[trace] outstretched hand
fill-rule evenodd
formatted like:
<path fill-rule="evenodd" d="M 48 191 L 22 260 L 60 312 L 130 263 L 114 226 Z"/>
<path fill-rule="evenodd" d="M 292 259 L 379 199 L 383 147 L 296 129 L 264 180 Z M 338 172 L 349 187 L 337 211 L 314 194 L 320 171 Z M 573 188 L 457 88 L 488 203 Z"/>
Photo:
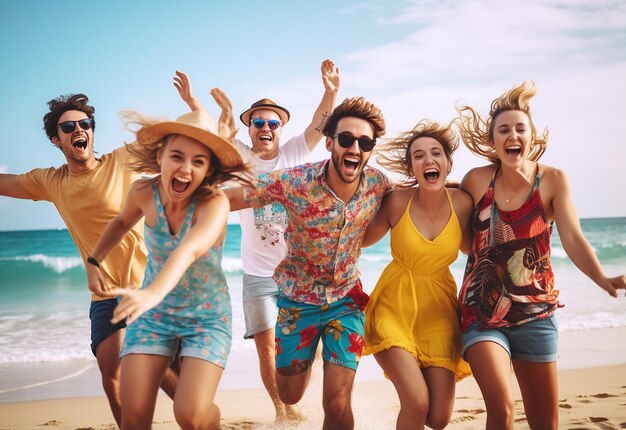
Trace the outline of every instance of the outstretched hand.
<path fill-rule="evenodd" d="M 599 286 L 609 293 L 613 297 L 618 298 L 618 292 L 617 290 L 621 289 L 625 291 L 626 296 L 626 279 L 624 275 L 619 276 L 610 278 L 606 278 L 605 281 Z"/>
<path fill-rule="evenodd" d="M 334 64 L 332 60 L 327 59 L 323 61 L 321 67 L 321 71 L 323 83 L 326 91 L 335 92 L 339 90 L 340 83 L 340 79 L 339 68 Z"/>
<path fill-rule="evenodd" d="M 213 88 L 210 93 L 221 110 L 220 116 L 218 122 L 218 134 L 225 139 L 230 141 L 234 140 L 238 130 L 235 125 L 235 120 L 233 114 L 231 101 L 221 89 L 217 88 Z"/>
<path fill-rule="evenodd" d="M 202 106 L 198 100 L 193 94 L 192 87 L 190 81 L 188 77 L 184 72 L 180 71 L 176 71 L 173 80 L 174 80 L 173 84 L 179 93 L 181 98 L 189 107 L 193 111 L 202 109 Z"/>
<path fill-rule="evenodd" d="M 163 298 L 159 294 L 148 288 L 141 289 L 121 288 L 117 288 L 109 291 L 110 294 L 123 297 L 114 310 L 113 317 L 110 323 L 115 324 L 127 317 L 126 323 L 130 324 L 136 320 L 140 315 L 159 304 Z"/>

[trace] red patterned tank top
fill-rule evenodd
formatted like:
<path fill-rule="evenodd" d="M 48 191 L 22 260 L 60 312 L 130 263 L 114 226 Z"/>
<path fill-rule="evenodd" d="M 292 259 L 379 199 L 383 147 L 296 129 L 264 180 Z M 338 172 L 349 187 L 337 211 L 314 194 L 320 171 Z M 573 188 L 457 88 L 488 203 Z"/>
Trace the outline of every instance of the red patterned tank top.
<path fill-rule="evenodd" d="M 462 332 L 475 320 L 483 327 L 502 327 L 519 325 L 532 320 L 548 317 L 560 306 L 557 298 L 559 291 L 554 289 L 554 278 L 550 261 L 550 240 L 552 225 L 546 220 L 539 192 L 539 166 L 538 164 L 535 181 L 527 199 L 520 208 L 510 211 L 504 211 L 497 208 L 494 196 L 494 183 L 500 168 L 496 171 L 485 194 L 475 208 L 472 220 L 474 238 L 468 258 L 459 300 L 461 306 Z"/>

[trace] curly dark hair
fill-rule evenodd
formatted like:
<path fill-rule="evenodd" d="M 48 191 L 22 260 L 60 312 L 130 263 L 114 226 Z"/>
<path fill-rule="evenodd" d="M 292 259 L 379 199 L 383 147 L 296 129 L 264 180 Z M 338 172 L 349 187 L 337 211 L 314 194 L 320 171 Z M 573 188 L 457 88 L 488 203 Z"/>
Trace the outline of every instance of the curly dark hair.
<path fill-rule="evenodd" d="M 94 115 L 95 111 L 94 107 L 88 104 L 89 99 L 85 94 L 79 93 L 77 94 L 73 94 L 63 95 L 53 99 L 48 102 L 49 109 L 50 111 L 43 117 L 44 127 L 47 136 L 51 141 L 53 137 L 58 137 L 57 128 L 59 119 L 66 111 L 75 110 L 84 112 L 92 121 L 92 130 L 95 130 L 95 126 L 96 124 Z"/>
<path fill-rule="evenodd" d="M 335 108 L 324 126 L 322 132 L 325 137 L 334 137 L 339 120 L 345 117 L 353 117 L 360 118 L 370 123 L 374 132 L 374 140 L 385 134 L 385 121 L 382 113 L 380 109 L 372 103 L 366 100 L 362 97 L 355 97 L 351 98 L 347 98 L 339 105 Z"/>

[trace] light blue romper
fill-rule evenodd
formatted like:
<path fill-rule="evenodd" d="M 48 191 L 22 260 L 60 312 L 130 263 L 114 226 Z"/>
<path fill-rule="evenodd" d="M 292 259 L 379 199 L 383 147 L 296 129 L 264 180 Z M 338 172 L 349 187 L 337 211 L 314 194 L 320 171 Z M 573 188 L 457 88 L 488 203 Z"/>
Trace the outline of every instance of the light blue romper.
<path fill-rule="evenodd" d="M 177 285 L 163 300 L 160 304 L 143 314 L 127 328 L 120 356 L 131 354 L 152 354 L 173 357 L 177 348 L 177 340 L 181 341 L 180 356 L 194 357 L 208 361 L 224 369 L 230 351 L 232 335 L 231 316 L 231 303 L 225 276 L 221 267 L 222 253 L 222 244 L 212 247 L 189 267 Z M 157 212 L 157 222 L 153 229 L 145 225 L 145 241 L 149 254 L 142 289 L 153 281 L 173 251 L 177 248 L 192 224 L 193 215 L 197 204 L 197 199 L 193 199 L 178 235 L 171 235 L 156 183 L 152 186 Z"/>

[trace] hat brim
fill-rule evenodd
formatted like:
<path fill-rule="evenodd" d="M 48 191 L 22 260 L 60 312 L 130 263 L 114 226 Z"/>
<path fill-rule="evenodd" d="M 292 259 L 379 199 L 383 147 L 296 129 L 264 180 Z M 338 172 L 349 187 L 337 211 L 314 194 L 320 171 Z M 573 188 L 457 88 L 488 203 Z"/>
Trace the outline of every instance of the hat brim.
<path fill-rule="evenodd" d="M 222 167 L 229 168 L 239 166 L 243 164 L 243 160 L 241 155 L 235 147 L 225 139 L 206 130 L 193 126 L 177 122 L 163 122 L 143 127 L 137 133 L 137 141 L 143 144 L 147 144 L 156 142 L 169 135 L 183 135 L 195 140 L 206 146 L 216 157 L 220 162 Z"/>
<path fill-rule="evenodd" d="M 290 120 L 290 115 L 286 108 L 273 104 L 260 104 L 255 106 L 243 112 L 240 116 L 240 120 L 248 127 L 250 126 L 250 118 L 252 113 L 256 110 L 261 110 L 265 109 L 267 110 L 271 110 L 278 114 L 283 126 Z"/>

